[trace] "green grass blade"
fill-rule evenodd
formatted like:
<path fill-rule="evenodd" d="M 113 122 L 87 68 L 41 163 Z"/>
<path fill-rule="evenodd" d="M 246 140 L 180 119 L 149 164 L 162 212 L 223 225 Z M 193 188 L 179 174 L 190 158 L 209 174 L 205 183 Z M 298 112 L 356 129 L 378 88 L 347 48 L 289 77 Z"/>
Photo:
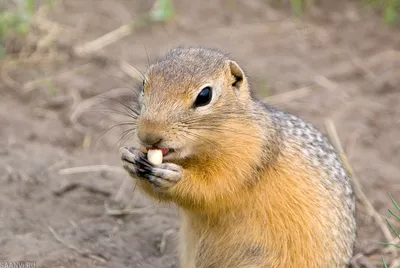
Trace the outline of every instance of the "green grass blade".
<path fill-rule="evenodd" d="M 388 225 L 394 234 L 400 239 L 400 233 L 397 231 L 395 229 L 392 225 L 388 220 L 386 217 L 385 220 Z M 389 192 L 389 196 L 393 204 L 400 213 L 400 207 L 393 198 L 391 194 Z M 396 244 L 383 242 L 379 242 L 380 244 L 388 246 L 392 246 L 396 248 L 400 249 L 400 245 Z M 400 220 L 400 216 L 396 215 L 391 209 L 388 209 L 389 213 L 393 216 L 398 220 Z M 382 255 L 382 260 L 385 268 L 387 265 L 385 261 L 383 256 Z M 400 2 L 400 0 L 395 0 L 398 1 Z"/>
<path fill-rule="evenodd" d="M 400 207 L 397 203 L 393 198 L 390 192 L 389 195 L 389 196 L 392 202 L 398 211 L 400 212 Z"/>
<path fill-rule="evenodd" d="M 395 8 L 392 6 L 387 6 L 384 10 L 384 19 L 387 24 L 392 24 L 396 21 L 397 21 L 399 15 Z"/>
<path fill-rule="evenodd" d="M 389 213 L 393 216 L 400 221 L 400 216 L 395 214 L 395 213 L 390 210 L 392 209 L 388 209 Z"/>
<path fill-rule="evenodd" d="M 302 15 L 303 7 L 303 0 L 291 0 L 291 4 L 293 13 L 297 16 L 298 16 Z"/>
<path fill-rule="evenodd" d="M 173 17 L 174 13 L 173 7 L 171 1 L 169 0 L 157 0 L 156 3 L 155 8 L 152 10 L 150 15 L 153 20 L 156 21 L 167 21 Z"/>
<path fill-rule="evenodd" d="M 28 15 L 32 15 L 34 13 L 34 9 L 35 5 L 34 0 L 25 0 L 25 11 L 27 14 Z"/>
<path fill-rule="evenodd" d="M 3 45 L 0 44 L 0 59 L 2 59 L 6 57 L 7 55 L 7 53 Z"/>
<path fill-rule="evenodd" d="M 49 8 L 50 7 L 53 5 L 53 1 L 55 0 L 46 0 L 46 4 Z"/>
<path fill-rule="evenodd" d="M 384 268 L 388 268 L 387 264 L 383 256 L 382 257 L 381 255 L 384 266 Z"/>
<path fill-rule="evenodd" d="M 400 235 L 393 227 L 387 219 L 385 219 L 390 228 L 396 235 L 400 240 Z"/>
<path fill-rule="evenodd" d="M 400 245 L 394 244 L 393 243 L 379 242 L 380 244 L 388 246 L 393 246 L 400 249 Z"/>

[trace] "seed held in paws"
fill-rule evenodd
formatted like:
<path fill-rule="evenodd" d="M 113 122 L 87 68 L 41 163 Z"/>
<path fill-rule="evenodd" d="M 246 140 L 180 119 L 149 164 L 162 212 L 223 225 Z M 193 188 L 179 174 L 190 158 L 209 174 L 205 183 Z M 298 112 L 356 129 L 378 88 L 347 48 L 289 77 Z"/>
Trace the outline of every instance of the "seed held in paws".
<path fill-rule="evenodd" d="M 162 150 L 154 150 L 150 149 L 152 150 L 148 150 L 147 154 L 147 158 L 151 164 L 152 163 L 154 165 L 158 165 L 162 163 L 163 157 L 163 155 Z"/>

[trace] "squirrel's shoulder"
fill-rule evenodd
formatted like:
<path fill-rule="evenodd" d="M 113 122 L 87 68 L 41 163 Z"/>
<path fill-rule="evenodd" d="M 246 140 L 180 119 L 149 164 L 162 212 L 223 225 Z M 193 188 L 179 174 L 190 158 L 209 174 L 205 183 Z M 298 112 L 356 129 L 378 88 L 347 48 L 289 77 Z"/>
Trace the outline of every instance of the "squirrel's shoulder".
<path fill-rule="evenodd" d="M 283 110 L 276 108 L 260 102 L 258 102 L 258 106 L 262 108 L 267 115 L 270 123 L 280 137 L 280 142 L 286 146 L 297 145 L 301 148 L 304 154 L 312 156 L 322 164 L 330 165 L 335 164 L 334 160 L 339 160 L 338 153 L 332 145 L 326 135 L 309 122 L 308 122 L 300 117 Z"/>
<path fill-rule="evenodd" d="M 295 149 L 299 150 L 301 154 L 311 167 L 315 168 L 325 180 L 326 186 L 334 184 L 343 185 L 345 194 L 350 203 L 353 197 L 353 192 L 351 188 L 349 175 L 344 166 L 340 158 L 339 153 L 332 145 L 327 136 L 313 125 L 300 117 L 283 110 L 273 107 L 261 102 L 257 102 L 258 109 L 263 109 L 269 119 L 270 124 L 275 128 L 278 136 L 281 149 L 281 153 Z"/>

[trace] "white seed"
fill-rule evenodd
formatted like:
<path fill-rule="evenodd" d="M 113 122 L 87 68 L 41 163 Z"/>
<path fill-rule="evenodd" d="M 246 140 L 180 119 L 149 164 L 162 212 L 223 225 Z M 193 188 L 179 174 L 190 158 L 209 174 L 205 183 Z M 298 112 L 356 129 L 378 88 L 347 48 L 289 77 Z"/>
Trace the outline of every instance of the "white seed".
<path fill-rule="evenodd" d="M 161 150 L 148 150 L 147 155 L 147 157 L 150 163 L 154 164 L 152 165 L 157 165 L 161 164 L 163 159 L 163 155 Z"/>

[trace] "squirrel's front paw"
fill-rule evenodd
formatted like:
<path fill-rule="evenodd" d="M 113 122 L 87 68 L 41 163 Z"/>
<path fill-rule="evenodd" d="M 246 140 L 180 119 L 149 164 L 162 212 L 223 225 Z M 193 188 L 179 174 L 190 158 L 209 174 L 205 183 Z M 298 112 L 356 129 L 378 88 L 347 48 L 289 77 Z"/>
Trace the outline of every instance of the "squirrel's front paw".
<path fill-rule="evenodd" d="M 182 167 L 172 163 L 163 163 L 159 165 L 153 165 L 145 158 L 145 154 L 139 150 L 131 147 L 132 148 L 123 148 L 120 150 L 121 154 L 121 158 L 123 161 L 123 166 L 131 176 L 137 178 L 146 180 L 152 184 L 156 189 L 164 190 L 169 188 L 176 184 L 182 177 L 183 170 Z"/>

